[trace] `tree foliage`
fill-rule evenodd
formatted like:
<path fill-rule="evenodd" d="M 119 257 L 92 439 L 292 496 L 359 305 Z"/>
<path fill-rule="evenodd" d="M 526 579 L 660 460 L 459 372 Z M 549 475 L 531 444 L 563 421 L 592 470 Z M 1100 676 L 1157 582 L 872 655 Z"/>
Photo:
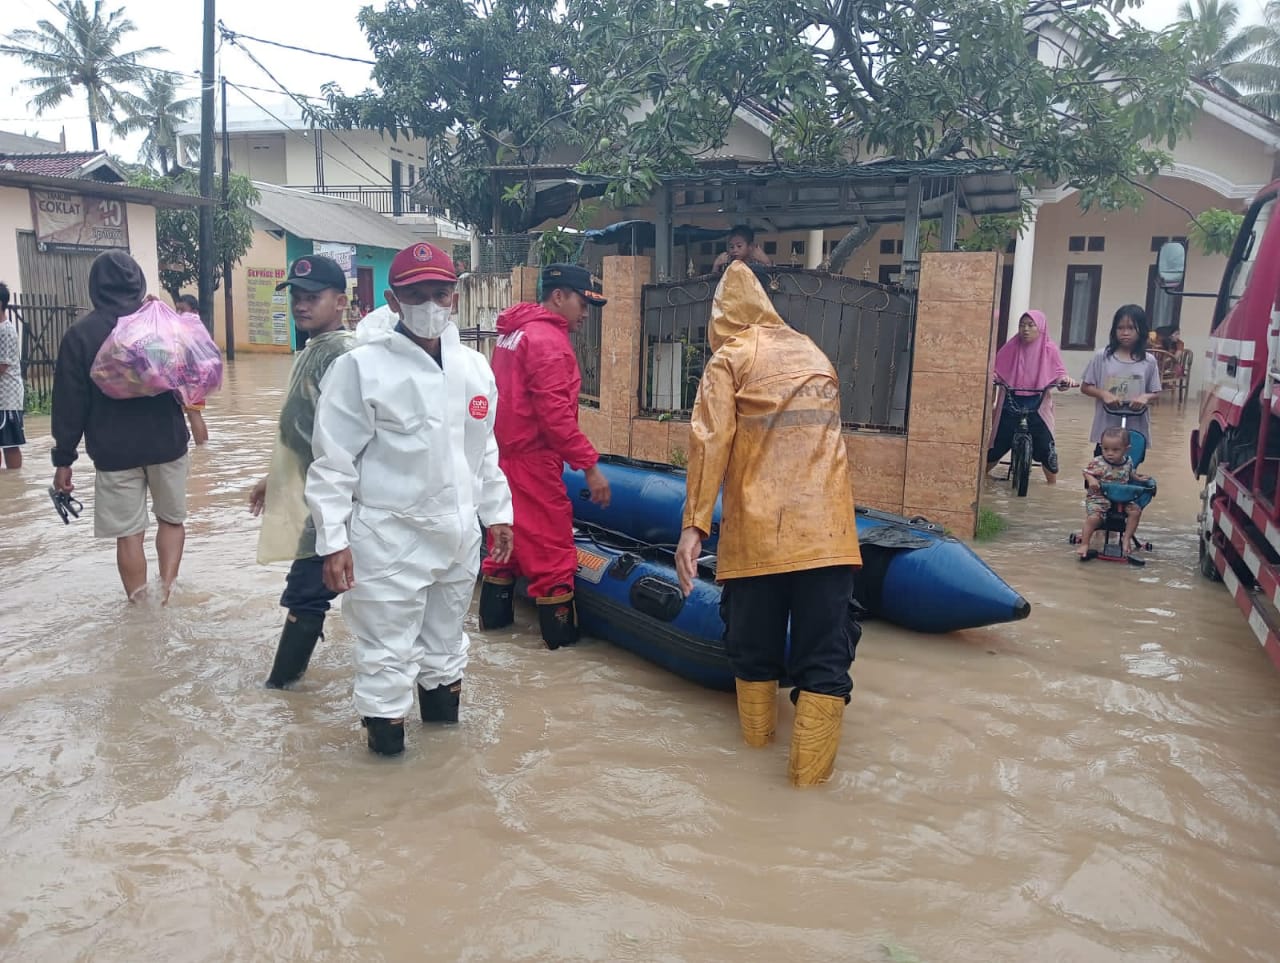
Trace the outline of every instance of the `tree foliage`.
<path fill-rule="evenodd" d="M 199 218 L 197 209 L 158 208 L 156 212 L 157 249 L 161 285 L 171 298 L 176 298 L 182 289 L 195 286 L 198 278 Z M 221 284 L 223 262 L 238 263 L 252 244 L 253 234 L 251 205 L 260 198 L 249 177 L 234 173 L 229 177 L 228 207 L 215 206 L 214 229 L 215 254 L 214 263 L 214 290 Z M 156 190 L 199 195 L 198 173 L 188 170 L 180 170 L 169 176 L 160 176 L 147 172 L 136 173 L 129 179 L 132 185 Z M 215 174 L 213 196 L 221 197 L 221 174 Z"/>
<path fill-rule="evenodd" d="M 1216 208 L 1199 213 L 1188 226 L 1190 239 L 1192 239 L 1205 255 L 1229 255 L 1244 220 L 1243 214 Z"/>
<path fill-rule="evenodd" d="M 736 112 L 743 107 L 772 120 L 771 149 L 779 162 L 818 165 L 892 157 L 906 160 L 1003 155 L 1033 178 L 1079 188 L 1084 205 L 1123 206 L 1140 202 L 1140 181 L 1156 174 L 1195 110 L 1188 92 L 1188 51 L 1182 29 L 1153 34 L 1124 16 L 1126 1 L 1054 0 L 1027 5 L 1023 0 L 578 0 L 448 0 L 421 7 L 409 0 L 391 0 L 382 12 L 366 8 L 359 17 L 378 62 L 373 75 L 381 91 L 351 96 L 329 90 L 338 122 L 407 131 L 433 140 L 427 187 L 460 219 L 487 228 L 492 222 L 494 191 L 479 168 L 487 164 L 532 165 L 554 159 L 610 177 L 608 200 L 620 205 L 648 197 L 661 174 L 689 169 L 709 152 L 723 147 Z"/>
<path fill-rule="evenodd" d="M 166 72 L 156 71 L 143 78 L 138 93 L 125 92 L 122 96 L 123 118 L 118 125 L 117 133 L 146 132 L 140 151 L 140 160 L 166 176 L 179 164 L 177 128 L 197 106 L 198 98 L 179 98 L 175 75 Z"/>
<path fill-rule="evenodd" d="M 162 52 L 162 47 L 148 47 L 127 51 L 120 49 L 126 37 L 137 28 L 124 14 L 123 8 L 106 11 L 104 0 L 92 0 L 91 8 L 84 0 L 57 0 L 53 5 L 60 15 L 60 23 L 45 18 L 37 22 L 37 29 L 20 29 L 13 32 L 0 47 L 0 53 L 16 57 L 36 73 L 20 82 L 35 92 L 31 104 L 39 115 L 76 96 L 79 87 L 87 103 L 93 150 L 99 150 L 98 122 L 106 122 L 115 128 L 123 115 L 124 93 L 128 85 L 138 82 L 145 72 L 140 62 L 150 56 Z"/>
<path fill-rule="evenodd" d="M 455 218 L 485 228 L 491 226 L 499 200 L 483 168 L 497 164 L 529 165 L 542 162 L 554 147 L 571 139 L 568 126 L 580 93 L 573 90 L 570 52 L 577 40 L 556 0 L 493 0 L 482 8 L 465 0 L 437 0 L 421 5 L 414 0 L 388 0 L 384 10 L 365 7 L 358 18 L 378 62 L 372 74 L 381 90 L 349 97 L 333 84 L 326 87 L 335 116 L 321 119 L 346 126 L 371 127 L 396 134 L 405 130 L 428 140 L 427 164 L 421 175 L 427 190 L 449 208 Z M 507 224 L 520 230 L 529 225 Z"/>

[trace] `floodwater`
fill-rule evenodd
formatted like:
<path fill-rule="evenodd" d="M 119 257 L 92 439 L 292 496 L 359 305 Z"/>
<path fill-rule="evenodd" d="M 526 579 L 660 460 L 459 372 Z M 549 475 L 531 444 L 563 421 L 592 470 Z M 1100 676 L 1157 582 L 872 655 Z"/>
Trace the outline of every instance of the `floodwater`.
<path fill-rule="evenodd" d="M 731 696 L 703 691 L 601 641 L 550 654 L 538 643 L 531 610 L 518 611 L 520 631 L 475 635 L 461 726 L 444 731 L 408 724 L 408 753 L 397 762 L 371 758 L 349 700 L 348 635 L 338 618 L 296 692 L 261 689 L 280 624 L 281 571 L 253 564 L 257 524 L 244 509 L 247 489 L 265 468 L 289 359 L 239 360 L 208 414 L 213 441 L 194 454 L 187 558 L 170 606 L 126 605 L 115 576 L 112 545 L 93 540 L 89 516 L 63 527 L 48 501 L 47 419 L 31 418 L 27 468 L 0 476 L 0 847 L 0 958 L 24 961 L 775 960 L 1018 961 L 1277 960 L 1280 948 L 1280 681 L 1225 592 L 1196 574 L 1196 489 L 1184 456 L 1193 413 L 1158 407 L 1149 469 L 1161 483 L 1141 529 L 1156 545 L 1147 568 L 1076 562 L 1066 538 L 1082 514 L 1075 468 L 1087 461 L 1090 402 L 1073 393 L 1059 404 L 1063 483 L 1052 489 L 1036 478 L 1025 500 L 990 481 L 985 502 L 1009 519 L 1009 531 L 980 550 L 1035 606 L 1025 623 L 931 638 L 868 622 L 854 672 L 856 686 L 833 781 L 817 790 L 793 791 L 784 777 L 791 710 L 784 702 L 778 743 L 762 751 L 741 745 Z M 75 477 L 91 508 L 89 467 Z"/>

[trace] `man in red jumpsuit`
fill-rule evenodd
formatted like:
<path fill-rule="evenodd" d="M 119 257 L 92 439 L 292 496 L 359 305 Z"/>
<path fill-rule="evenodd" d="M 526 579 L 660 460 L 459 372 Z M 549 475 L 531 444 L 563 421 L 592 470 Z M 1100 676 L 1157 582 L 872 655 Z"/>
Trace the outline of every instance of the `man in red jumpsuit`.
<path fill-rule="evenodd" d="M 528 580 L 528 594 L 536 600 L 543 641 L 552 650 L 578 641 L 578 623 L 573 589 L 577 562 L 572 526 L 572 508 L 563 479 L 563 464 L 584 472 L 593 503 L 607 507 L 610 497 L 609 484 L 597 465 L 599 454 L 577 425 L 581 376 L 569 334 L 579 329 L 590 305 L 606 304 L 599 281 L 579 265 L 551 264 L 541 274 L 541 304 L 520 303 L 502 312 L 497 319 L 498 337 L 491 362 L 499 393 L 494 433 L 499 447 L 499 463 L 511 488 L 514 513 L 515 551 L 507 563 L 484 560 L 479 612 L 481 628 L 491 631 L 512 624 L 514 583 L 520 575 Z"/>

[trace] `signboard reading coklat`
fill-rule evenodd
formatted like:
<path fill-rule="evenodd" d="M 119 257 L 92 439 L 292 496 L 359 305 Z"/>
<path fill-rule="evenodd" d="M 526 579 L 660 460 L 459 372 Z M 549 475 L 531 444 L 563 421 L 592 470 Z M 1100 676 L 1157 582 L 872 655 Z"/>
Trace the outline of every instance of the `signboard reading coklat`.
<path fill-rule="evenodd" d="M 30 194 L 34 227 L 39 250 L 86 250 L 129 249 L 127 206 L 123 200 L 101 198 L 64 191 L 30 189 Z"/>

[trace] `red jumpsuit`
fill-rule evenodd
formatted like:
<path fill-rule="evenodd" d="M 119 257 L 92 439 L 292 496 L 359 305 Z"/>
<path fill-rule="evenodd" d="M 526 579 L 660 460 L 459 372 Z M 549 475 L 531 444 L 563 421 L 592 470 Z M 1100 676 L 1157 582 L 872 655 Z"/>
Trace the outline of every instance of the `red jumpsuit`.
<path fill-rule="evenodd" d="M 581 377 L 565 319 L 534 303 L 520 303 L 502 312 L 497 319 L 498 336 L 491 363 L 498 389 L 495 434 L 499 448 L 499 463 L 511 487 L 514 515 L 514 551 L 511 560 L 501 565 L 486 557 L 482 569 L 486 576 L 497 578 L 526 577 L 531 598 L 549 598 L 573 591 L 577 562 L 572 527 L 572 506 L 563 481 L 563 463 L 579 471 L 596 465 L 599 454 L 578 426 L 578 406 Z"/>

